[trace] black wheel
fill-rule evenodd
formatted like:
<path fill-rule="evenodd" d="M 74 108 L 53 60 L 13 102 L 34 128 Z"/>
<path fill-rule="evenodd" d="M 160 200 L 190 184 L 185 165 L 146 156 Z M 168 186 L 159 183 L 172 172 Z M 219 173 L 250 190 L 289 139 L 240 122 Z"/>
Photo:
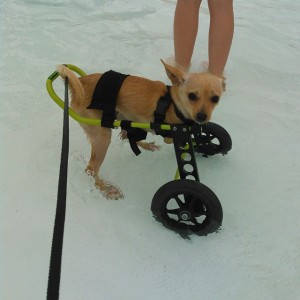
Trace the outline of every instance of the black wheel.
<path fill-rule="evenodd" d="M 224 155 L 230 151 L 232 147 L 232 140 L 228 132 L 221 126 L 215 123 L 209 122 L 206 124 L 201 125 L 201 129 L 199 133 L 194 133 L 194 148 L 196 152 L 202 153 L 205 155 L 214 155 L 220 153 Z"/>
<path fill-rule="evenodd" d="M 152 201 L 151 209 L 155 218 L 168 228 L 180 232 L 192 232 L 201 235 L 205 235 L 217 231 L 220 227 L 222 223 L 223 215 L 222 207 L 216 195 L 206 186 L 196 181 L 181 179 L 169 182 L 162 186 L 155 194 Z"/>

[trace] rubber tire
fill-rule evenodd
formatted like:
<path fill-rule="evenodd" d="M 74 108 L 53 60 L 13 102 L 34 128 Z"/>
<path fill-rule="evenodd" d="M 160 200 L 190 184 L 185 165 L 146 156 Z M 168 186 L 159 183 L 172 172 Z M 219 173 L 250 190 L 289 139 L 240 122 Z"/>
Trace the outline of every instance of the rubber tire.
<path fill-rule="evenodd" d="M 153 198 L 151 208 L 153 214 L 157 221 L 161 222 L 167 228 L 180 232 L 184 231 L 186 232 L 195 233 L 199 235 L 205 235 L 217 231 L 222 224 L 223 216 L 223 211 L 219 200 L 212 190 L 203 184 L 196 181 L 185 179 L 181 179 L 168 182 L 158 189 Z M 200 227 L 196 225 L 196 226 L 187 224 L 169 217 L 166 210 L 168 202 L 178 195 L 191 196 L 196 198 L 197 204 L 205 207 L 210 217 L 204 220 Z"/>
<path fill-rule="evenodd" d="M 214 145 L 213 148 L 213 153 L 208 153 L 208 155 L 212 155 L 220 153 L 224 155 L 228 153 L 232 148 L 232 140 L 230 134 L 221 126 L 217 124 L 212 122 L 208 122 L 206 125 L 207 129 L 208 132 L 215 138 L 219 141 L 219 145 Z M 201 153 L 203 152 L 195 147 L 195 151 Z"/>

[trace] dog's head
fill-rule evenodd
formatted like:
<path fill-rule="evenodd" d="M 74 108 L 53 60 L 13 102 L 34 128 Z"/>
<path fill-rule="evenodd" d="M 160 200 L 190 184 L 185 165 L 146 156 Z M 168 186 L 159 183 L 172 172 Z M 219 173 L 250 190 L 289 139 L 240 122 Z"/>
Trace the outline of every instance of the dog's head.
<path fill-rule="evenodd" d="M 170 66 L 162 61 L 166 70 L 166 72 L 173 85 L 172 97 L 178 108 L 186 118 L 191 119 L 199 123 L 204 123 L 210 120 L 212 112 L 217 104 L 225 88 L 225 80 L 209 73 L 186 73 L 175 67 Z"/>

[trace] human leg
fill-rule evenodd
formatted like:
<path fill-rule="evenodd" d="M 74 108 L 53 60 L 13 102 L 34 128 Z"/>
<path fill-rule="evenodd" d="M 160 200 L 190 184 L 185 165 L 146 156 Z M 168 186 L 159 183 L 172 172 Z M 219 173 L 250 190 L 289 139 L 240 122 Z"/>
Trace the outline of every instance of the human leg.
<path fill-rule="evenodd" d="M 208 51 L 209 53 L 209 66 L 208 68 L 209 72 L 218 76 L 222 76 L 227 61 L 231 46 L 233 36 L 234 28 L 233 0 L 208 0 L 208 5 L 210 13 L 210 22 Z"/>
<path fill-rule="evenodd" d="M 186 69 L 189 67 L 194 48 L 194 46 L 198 30 L 199 8 L 200 8 L 201 0 L 178 0 L 177 2 L 174 19 L 174 42 L 175 60 L 178 65 Z"/>

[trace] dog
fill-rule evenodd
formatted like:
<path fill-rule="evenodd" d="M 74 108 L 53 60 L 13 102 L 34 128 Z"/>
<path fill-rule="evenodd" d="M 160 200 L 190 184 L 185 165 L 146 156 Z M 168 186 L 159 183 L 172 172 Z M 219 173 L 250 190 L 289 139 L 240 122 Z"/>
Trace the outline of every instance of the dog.
<path fill-rule="evenodd" d="M 200 123 L 205 123 L 209 121 L 212 113 L 220 98 L 225 88 L 225 84 L 224 79 L 208 73 L 185 73 L 181 70 L 168 64 L 161 60 L 165 68 L 166 73 L 172 84 L 170 88 L 170 94 L 174 105 L 170 105 L 166 113 L 164 123 L 173 124 L 180 124 L 182 121 L 175 112 L 175 106 L 185 118 Z M 163 82 L 150 80 L 145 78 L 134 76 L 128 76 L 124 81 L 119 91 L 116 101 L 117 118 L 121 120 L 129 120 L 134 122 L 147 123 L 153 122 L 154 118 L 154 114 L 159 98 L 165 95 L 167 91 L 167 87 Z M 91 145 L 91 156 L 85 171 L 94 178 L 96 187 L 100 190 L 105 198 L 110 199 L 117 199 L 124 198 L 121 190 L 116 186 L 99 177 L 99 171 L 105 157 L 111 141 L 111 137 L 112 133 L 110 128 L 93 125 L 80 124 L 85 132 Z M 87 109 L 91 102 L 94 90 L 98 81 L 103 74 L 99 73 L 92 74 L 85 76 L 77 77 L 74 72 L 63 65 L 59 65 L 56 70 L 62 78 L 68 78 L 68 82 L 71 93 L 71 100 L 70 107 L 79 115 L 86 118 L 101 119 L 103 111 L 94 109 Z M 147 143 L 142 141 L 137 144 L 147 150 L 154 151 L 160 148 L 152 143 Z M 126 139 L 126 132 L 123 131 L 121 135 Z M 164 142 L 171 143 L 170 139 L 166 138 Z"/>

